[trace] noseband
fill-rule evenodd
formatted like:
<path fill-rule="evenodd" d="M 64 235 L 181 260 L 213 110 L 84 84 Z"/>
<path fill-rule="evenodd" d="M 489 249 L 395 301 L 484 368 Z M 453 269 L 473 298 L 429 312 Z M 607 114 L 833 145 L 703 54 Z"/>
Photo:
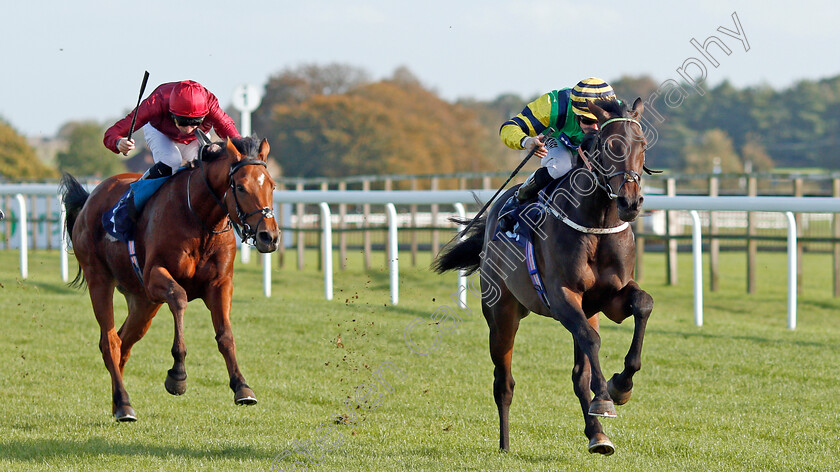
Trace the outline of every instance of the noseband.
<path fill-rule="evenodd" d="M 274 218 L 273 212 L 268 206 L 246 213 L 242 208 L 237 196 L 236 187 L 234 176 L 237 171 L 249 165 L 260 165 L 266 168 L 266 162 L 256 159 L 244 159 L 231 166 L 228 176 L 230 185 L 221 199 L 216 195 L 209 182 L 203 161 L 199 161 L 205 183 L 210 194 L 227 216 L 228 223 L 226 228 L 220 231 L 215 231 L 208 228 L 201 219 L 196 216 L 206 231 L 212 234 L 219 234 L 228 231 L 233 228 L 244 244 L 254 245 L 256 240 L 256 233 L 259 226 L 266 218 Z M 224 203 L 227 197 L 228 190 L 232 191 L 234 198 L 237 217 L 240 223 L 234 222 L 227 207 Z M 261 214 L 260 220 L 253 226 L 249 225 L 246 220 L 256 214 Z M 191 206 L 189 191 L 190 186 L 189 182 L 190 174 L 187 185 L 187 200 L 190 211 L 195 215 L 194 211 Z"/>
<path fill-rule="evenodd" d="M 618 171 L 610 174 L 603 173 L 604 168 L 600 165 L 592 166 L 585 156 L 584 161 L 589 169 L 599 177 L 596 181 L 597 185 L 606 192 L 610 200 L 616 199 L 624 186 L 629 182 L 633 182 L 641 189 L 640 181 L 641 177 L 638 172 L 631 170 Z M 637 124 L 641 127 L 641 123 L 633 118 L 612 118 L 603 123 L 597 132 L 598 139 L 597 144 L 597 149 L 599 153 L 606 152 L 602 150 L 602 138 L 601 133 L 607 125 L 616 122 L 628 122 Z M 622 181 L 617 191 L 613 191 L 610 180 L 618 176 L 623 176 Z M 581 152 L 581 156 L 585 155 Z"/>

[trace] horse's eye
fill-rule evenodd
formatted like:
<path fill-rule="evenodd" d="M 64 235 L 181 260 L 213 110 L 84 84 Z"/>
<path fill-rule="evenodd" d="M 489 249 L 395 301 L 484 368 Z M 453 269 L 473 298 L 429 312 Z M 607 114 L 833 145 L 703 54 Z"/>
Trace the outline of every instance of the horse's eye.
<path fill-rule="evenodd" d="M 236 187 L 237 191 L 242 192 L 246 191 L 245 190 L 244 186 L 241 184 L 237 184 Z"/>

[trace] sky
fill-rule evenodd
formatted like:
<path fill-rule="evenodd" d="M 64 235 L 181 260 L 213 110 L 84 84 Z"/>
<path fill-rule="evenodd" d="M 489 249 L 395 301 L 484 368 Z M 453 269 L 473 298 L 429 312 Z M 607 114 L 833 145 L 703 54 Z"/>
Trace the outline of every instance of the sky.
<path fill-rule="evenodd" d="M 704 88 L 728 80 L 737 87 L 768 85 L 781 90 L 803 79 L 815 80 L 840 74 L 840 8 L 826 0 L 783 2 L 751 0 L 684 2 L 673 1 L 595 2 L 556 0 L 463 0 L 407 2 L 396 0 L 340 0 L 203 2 L 88 0 L 7 0 L 0 8 L 4 21 L 0 33 L 0 116 L 23 135 L 52 137 L 62 124 L 76 120 L 117 121 L 135 106 L 144 70 L 151 72 L 146 95 L 160 83 L 189 79 L 203 83 L 227 107 L 235 87 L 248 83 L 262 88 L 272 75 L 306 64 L 346 64 L 363 69 L 375 80 L 390 77 L 396 68 L 405 66 L 428 88 L 450 101 L 462 98 L 489 100 L 507 92 L 526 98 L 554 89 L 573 86 L 578 80 L 591 76 L 612 80 L 625 75 L 648 75 L 658 82 L 681 79 L 679 68 L 694 79 L 705 75 Z M 709 55 L 718 63 L 717 68 L 690 43 L 693 38 L 701 45 L 714 35 L 731 51 L 728 55 L 717 45 L 708 43 Z M 741 40 L 717 29 L 726 28 Z"/>

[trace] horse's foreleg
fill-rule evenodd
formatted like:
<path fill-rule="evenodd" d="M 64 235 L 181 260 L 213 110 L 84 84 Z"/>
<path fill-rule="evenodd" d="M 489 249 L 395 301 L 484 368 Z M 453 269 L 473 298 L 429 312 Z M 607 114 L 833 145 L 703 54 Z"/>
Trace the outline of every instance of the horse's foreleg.
<path fill-rule="evenodd" d="M 608 384 L 608 389 L 611 397 L 615 403 L 621 405 L 629 401 L 632 391 L 634 374 L 641 369 L 641 352 L 647 322 L 653 308 L 653 300 L 651 296 L 637 285 L 635 281 L 631 281 L 618 294 L 604 312 L 610 319 L 620 322 L 631 314 L 634 318 L 634 332 L 630 347 L 625 357 L 624 370 L 613 375 Z"/>
<path fill-rule="evenodd" d="M 165 268 L 158 266 L 152 267 L 146 279 L 147 283 L 146 288 L 152 302 L 164 301 L 168 304 L 174 318 L 174 337 L 171 352 L 174 360 L 173 367 L 168 371 L 165 381 L 165 388 L 171 395 L 180 395 L 186 392 L 186 377 L 185 364 L 186 348 L 183 333 L 183 320 L 188 301 L 187 295 L 184 289 L 176 282 Z"/>
<path fill-rule="evenodd" d="M 94 275 L 86 273 L 85 276 L 89 285 L 89 292 L 95 316 L 100 327 L 100 339 L 99 346 L 105 365 L 111 376 L 112 382 L 112 413 L 117 421 L 135 421 L 136 417 L 123 383 L 122 372 L 120 368 L 121 360 L 121 340 L 115 328 L 114 322 L 113 307 L 114 283 L 109 280 L 102 280 Z"/>
<path fill-rule="evenodd" d="M 257 400 L 254 393 L 247 384 L 238 366 L 235 343 L 230 321 L 230 313 L 232 298 L 232 283 L 227 283 L 205 296 L 204 300 L 211 313 L 212 321 L 216 335 L 217 346 L 225 361 L 230 379 L 230 387 L 234 393 L 234 402 L 239 405 L 249 405 L 256 404 Z"/>
<path fill-rule="evenodd" d="M 597 453 L 608 455 L 614 453 L 614 446 L 604 432 L 598 417 L 589 414 L 591 403 L 591 386 L 592 378 L 590 365 L 588 357 L 581 350 L 579 345 L 575 340 L 574 345 L 574 366 L 572 372 L 572 378 L 574 391 L 580 402 L 585 422 L 585 435 L 590 441 L 588 447 L 590 453 Z M 590 326 L 598 330 L 598 317 L 594 316 L 589 319 Z"/>
<path fill-rule="evenodd" d="M 574 341 L 578 344 L 581 351 L 589 360 L 591 376 L 591 389 L 595 395 L 589 407 L 588 414 L 595 416 L 616 417 L 616 411 L 607 389 L 607 383 L 601 370 L 598 356 L 600 347 L 600 336 L 587 319 L 581 307 L 581 296 L 565 288 L 560 289 L 564 296 L 552 301 L 552 307 L 551 312 L 553 317 L 562 323 L 565 328 L 572 334 Z"/>

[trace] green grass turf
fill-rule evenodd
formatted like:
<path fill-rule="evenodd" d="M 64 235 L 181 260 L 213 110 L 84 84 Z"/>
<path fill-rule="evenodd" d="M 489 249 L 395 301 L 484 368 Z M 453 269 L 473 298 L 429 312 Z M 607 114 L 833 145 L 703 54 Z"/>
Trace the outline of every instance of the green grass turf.
<path fill-rule="evenodd" d="M 835 471 L 840 469 L 840 408 L 837 401 L 840 354 L 840 300 L 831 297 L 831 258 L 807 253 L 797 330 L 786 330 L 785 254 L 759 254 L 758 294 L 745 294 L 745 256 L 726 252 L 721 257 L 721 291 L 705 294 L 705 326 L 694 327 L 690 257 L 680 255 L 679 286 L 665 286 L 662 254 L 646 253 L 644 286 L 656 301 L 631 402 L 618 408 L 619 417 L 602 421 L 617 450 L 612 457 L 589 455 L 580 410 L 571 386 L 572 340 L 556 321 L 531 314 L 520 326 L 512 367 L 517 383 L 511 414 L 511 452 L 498 453 L 497 413 L 492 396 L 492 368 L 487 349 L 487 328 L 475 297 L 470 297 L 469 313 L 459 312 L 464 321 L 450 333 L 441 335 L 437 349 L 422 357 L 407 347 L 403 332 L 417 317 L 424 317 L 412 333 L 418 344 L 430 346 L 440 328 L 429 319 L 438 307 L 452 304 L 456 275 L 435 276 L 426 269 L 428 255 L 417 269 L 402 261 L 399 305 L 389 304 L 388 275 L 381 253 L 373 258 L 380 268 L 361 270 L 361 254 L 351 253 L 348 270 L 335 273 L 335 300 L 324 300 L 322 276 L 310 251 L 304 272 L 288 266 L 273 272 L 273 298 L 263 298 L 260 267 L 237 262 L 232 319 L 240 367 L 261 401 L 254 407 L 235 407 L 222 357 L 217 351 L 209 315 L 201 301 L 190 302 L 186 317 L 188 390 L 181 398 L 167 395 L 162 382 L 171 363 L 172 324 L 170 311 L 163 307 L 145 338 L 134 347 L 124 379 L 138 416 L 136 424 L 117 424 L 110 415 L 110 380 L 98 350 L 98 330 L 87 293 L 68 288 L 59 280 L 57 252 L 30 252 L 30 278 L 20 281 L 17 251 L 0 251 L 0 379 L 0 470 L 291 470 L 296 466 L 310 470 L 484 470 L 723 471 L 734 470 Z M 618 326 L 602 318 L 601 362 L 607 376 L 621 368 L 634 325 L 631 320 Z M 118 324 L 124 316 L 125 304 L 117 295 Z M 355 420 L 356 424 L 335 424 L 336 416 Z M 301 452 L 308 442 L 309 457 Z M 390 392 L 377 374 L 394 389 Z"/>

